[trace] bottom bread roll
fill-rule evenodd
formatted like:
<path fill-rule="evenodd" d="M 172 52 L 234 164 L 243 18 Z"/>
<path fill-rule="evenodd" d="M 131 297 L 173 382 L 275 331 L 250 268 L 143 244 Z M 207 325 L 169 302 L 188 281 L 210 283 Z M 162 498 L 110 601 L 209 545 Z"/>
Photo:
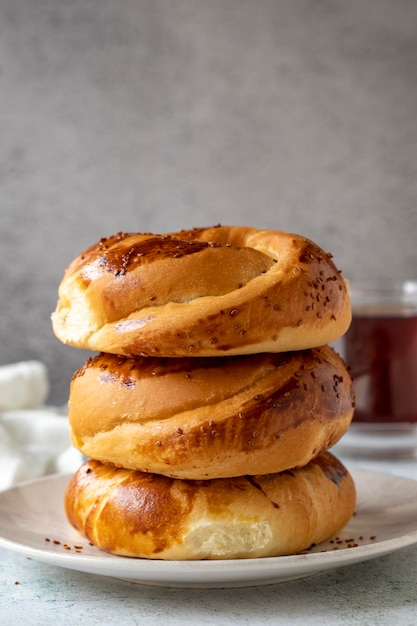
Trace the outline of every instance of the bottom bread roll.
<path fill-rule="evenodd" d="M 313 460 L 305 467 L 265 476 L 249 476 L 201 481 L 190 481 L 109 466 L 94 460 L 86 461 L 70 480 L 65 495 L 65 509 L 69 522 L 82 534 L 100 549 L 114 554 L 139 558 L 173 560 L 224 559 L 268 557 L 293 554 L 328 539 L 345 525 L 353 514 L 356 501 L 355 485 L 347 469 L 328 451 Z"/>

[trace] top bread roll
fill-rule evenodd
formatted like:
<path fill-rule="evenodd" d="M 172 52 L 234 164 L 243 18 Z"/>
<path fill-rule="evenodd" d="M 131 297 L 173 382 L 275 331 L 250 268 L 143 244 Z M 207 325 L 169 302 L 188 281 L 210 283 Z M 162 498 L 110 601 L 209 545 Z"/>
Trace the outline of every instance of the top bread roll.
<path fill-rule="evenodd" d="M 345 333 L 351 321 L 351 311 L 345 281 L 327 253 L 309 239 L 289 233 L 244 227 L 217 226 L 183 231 L 165 235 L 120 233 L 101 240 L 76 258 L 66 270 L 60 286 L 57 306 L 52 318 L 54 333 L 64 343 L 85 349 L 129 356 L 163 356 L 167 357 L 236 355 L 300 350 L 324 345 L 333 341 Z"/>

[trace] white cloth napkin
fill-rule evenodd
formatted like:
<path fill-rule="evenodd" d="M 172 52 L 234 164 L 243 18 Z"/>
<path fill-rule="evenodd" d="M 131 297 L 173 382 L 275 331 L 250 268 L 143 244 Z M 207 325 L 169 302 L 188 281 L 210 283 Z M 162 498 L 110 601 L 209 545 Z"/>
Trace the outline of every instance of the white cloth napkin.
<path fill-rule="evenodd" d="M 48 372 L 44 364 L 37 361 L 27 361 L 4 366 L 0 366 L 0 491 L 22 481 L 53 473 L 72 473 L 82 464 L 82 455 L 70 444 L 66 407 L 53 407 L 43 405 L 49 392 Z"/>

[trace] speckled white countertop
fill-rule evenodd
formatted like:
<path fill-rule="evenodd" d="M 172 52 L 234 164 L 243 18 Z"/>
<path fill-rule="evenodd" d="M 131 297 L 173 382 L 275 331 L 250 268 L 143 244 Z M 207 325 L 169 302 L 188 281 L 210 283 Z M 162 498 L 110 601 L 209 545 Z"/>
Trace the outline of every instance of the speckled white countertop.
<path fill-rule="evenodd" d="M 128 625 L 165 624 L 213 624 L 220 626 L 231 624 L 299 624 L 305 626 L 312 624 L 335 626 L 339 624 L 382 625 L 417 625 L 417 544 L 362 563 L 342 567 L 302 579 L 265 586 L 231 589 L 192 590 L 155 587 L 79 572 L 44 564 L 8 550 L 0 549 L 0 624 L 6 626 L 18 624 L 46 626 L 63 624 L 88 626 L 111 624 Z M 375 462 L 342 458 L 344 463 L 417 479 L 417 460 L 404 462 Z"/>

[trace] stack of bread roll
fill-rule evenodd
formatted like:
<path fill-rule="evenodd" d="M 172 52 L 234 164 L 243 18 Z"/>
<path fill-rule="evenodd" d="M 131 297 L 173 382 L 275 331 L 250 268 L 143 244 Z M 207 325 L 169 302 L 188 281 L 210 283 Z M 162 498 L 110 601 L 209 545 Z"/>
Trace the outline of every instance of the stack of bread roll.
<path fill-rule="evenodd" d="M 222 559 L 262 557 L 294 554 L 330 537 L 347 523 L 355 508 L 355 486 L 347 469 L 328 451 L 344 434 L 352 420 L 354 400 L 351 378 L 343 361 L 328 344 L 345 334 L 352 316 L 345 282 L 329 255 L 308 239 L 289 233 L 244 227 L 217 226 L 163 235 L 121 233 L 101 240 L 79 256 L 67 268 L 59 288 L 58 304 L 52 318 L 55 335 L 66 344 L 96 352 L 72 377 L 69 399 L 69 422 L 72 442 L 88 459 L 70 480 L 65 496 L 65 510 L 70 523 L 99 548 L 114 554 L 151 559 Z"/>

